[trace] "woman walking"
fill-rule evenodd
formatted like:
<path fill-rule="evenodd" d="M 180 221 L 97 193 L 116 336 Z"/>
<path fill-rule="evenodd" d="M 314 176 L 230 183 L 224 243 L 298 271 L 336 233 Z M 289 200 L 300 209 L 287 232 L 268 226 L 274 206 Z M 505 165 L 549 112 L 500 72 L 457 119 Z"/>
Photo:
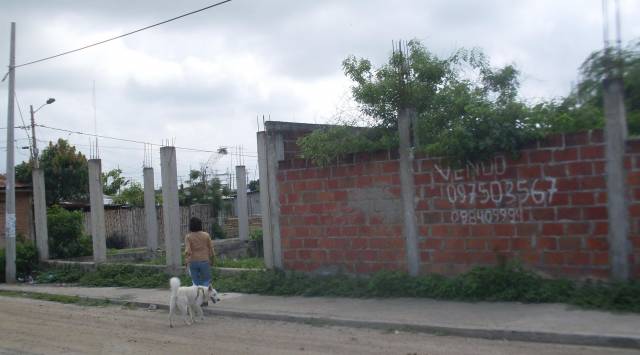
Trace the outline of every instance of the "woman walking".
<path fill-rule="evenodd" d="M 211 262 L 215 257 L 213 245 L 210 235 L 202 230 L 202 221 L 196 217 L 191 217 L 189 224 L 190 233 L 185 236 L 185 260 L 191 276 L 194 285 L 208 287 L 211 282 Z"/>

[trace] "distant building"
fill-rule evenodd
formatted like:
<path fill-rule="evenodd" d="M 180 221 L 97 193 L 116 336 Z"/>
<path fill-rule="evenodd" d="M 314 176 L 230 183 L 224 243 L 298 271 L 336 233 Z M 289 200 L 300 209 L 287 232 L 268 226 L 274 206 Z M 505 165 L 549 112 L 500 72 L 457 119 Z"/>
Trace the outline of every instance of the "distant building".
<path fill-rule="evenodd" d="M 25 237 L 30 240 L 34 240 L 35 232 L 34 233 L 33 212 L 32 208 L 33 200 L 33 192 L 31 184 L 16 183 L 15 193 L 16 197 L 16 233 Z M 6 195 L 6 179 L 5 175 L 0 175 L 0 248 L 4 248 L 6 235 L 5 232 L 5 213 Z"/>

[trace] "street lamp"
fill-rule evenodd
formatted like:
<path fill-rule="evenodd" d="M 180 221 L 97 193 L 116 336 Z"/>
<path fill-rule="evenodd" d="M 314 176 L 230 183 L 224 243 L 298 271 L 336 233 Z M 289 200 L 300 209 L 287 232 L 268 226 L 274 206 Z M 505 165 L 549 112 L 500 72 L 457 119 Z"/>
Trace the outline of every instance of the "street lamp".
<path fill-rule="evenodd" d="M 33 145 L 33 150 L 32 157 L 34 161 L 34 167 L 38 167 L 39 166 L 38 161 L 38 152 L 36 140 L 35 129 L 35 125 L 34 114 L 46 105 L 51 104 L 55 102 L 55 98 L 49 98 L 45 103 L 41 105 L 38 109 L 34 110 L 32 105 L 30 105 L 31 120 L 31 124 Z"/>

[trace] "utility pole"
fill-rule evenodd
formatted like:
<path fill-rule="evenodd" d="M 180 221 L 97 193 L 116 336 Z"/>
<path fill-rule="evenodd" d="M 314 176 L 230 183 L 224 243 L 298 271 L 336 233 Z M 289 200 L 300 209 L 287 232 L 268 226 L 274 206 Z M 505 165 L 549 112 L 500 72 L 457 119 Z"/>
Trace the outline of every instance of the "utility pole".
<path fill-rule="evenodd" d="M 35 112 L 32 105 L 30 105 L 32 140 L 32 159 L 33 163 L 32 174 L 33 194 L 34 214 L 34 218 L 36 237 L 36 244 L 38 252 L 39 260 L 43 261 L 49 259 L 48 237 L 48 233 L 46 207 L 46 198 L 44 172 L 39 166 L 39 160 L 35 128 Z M 55 99 L 49 99 L 46 104 L 52 103 Z"/>
<path fill-rule="evenodd" d="M 15 22 L 11 22 L 10 53 L 8 96 L 7 135 L 6 177 L 5 190 L 5 239 L 6 261 L 6 273 L 5 277 L 7 283 L 15 283 L 16 279 L 16 226 L 15 203 L 15 178 L 14 155 L 14 101 L 15 79 L 15 35 L 16 27 Z"/>

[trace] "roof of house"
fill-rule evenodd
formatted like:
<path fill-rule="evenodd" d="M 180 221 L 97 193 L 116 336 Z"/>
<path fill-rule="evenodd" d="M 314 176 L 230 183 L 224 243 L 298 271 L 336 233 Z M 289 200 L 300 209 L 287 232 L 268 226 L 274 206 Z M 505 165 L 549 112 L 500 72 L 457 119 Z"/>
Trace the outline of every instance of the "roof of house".
<path fill-rule="evenodd" d="M 16 189 L 21 190 L 29 190 L 33 189 L 31 184 L 27 184 L 16 181 L 15 185 Z M 6 175 L 2 174 L 0 174 L 0 190 L 5 190 L 6 188 Z"/>

